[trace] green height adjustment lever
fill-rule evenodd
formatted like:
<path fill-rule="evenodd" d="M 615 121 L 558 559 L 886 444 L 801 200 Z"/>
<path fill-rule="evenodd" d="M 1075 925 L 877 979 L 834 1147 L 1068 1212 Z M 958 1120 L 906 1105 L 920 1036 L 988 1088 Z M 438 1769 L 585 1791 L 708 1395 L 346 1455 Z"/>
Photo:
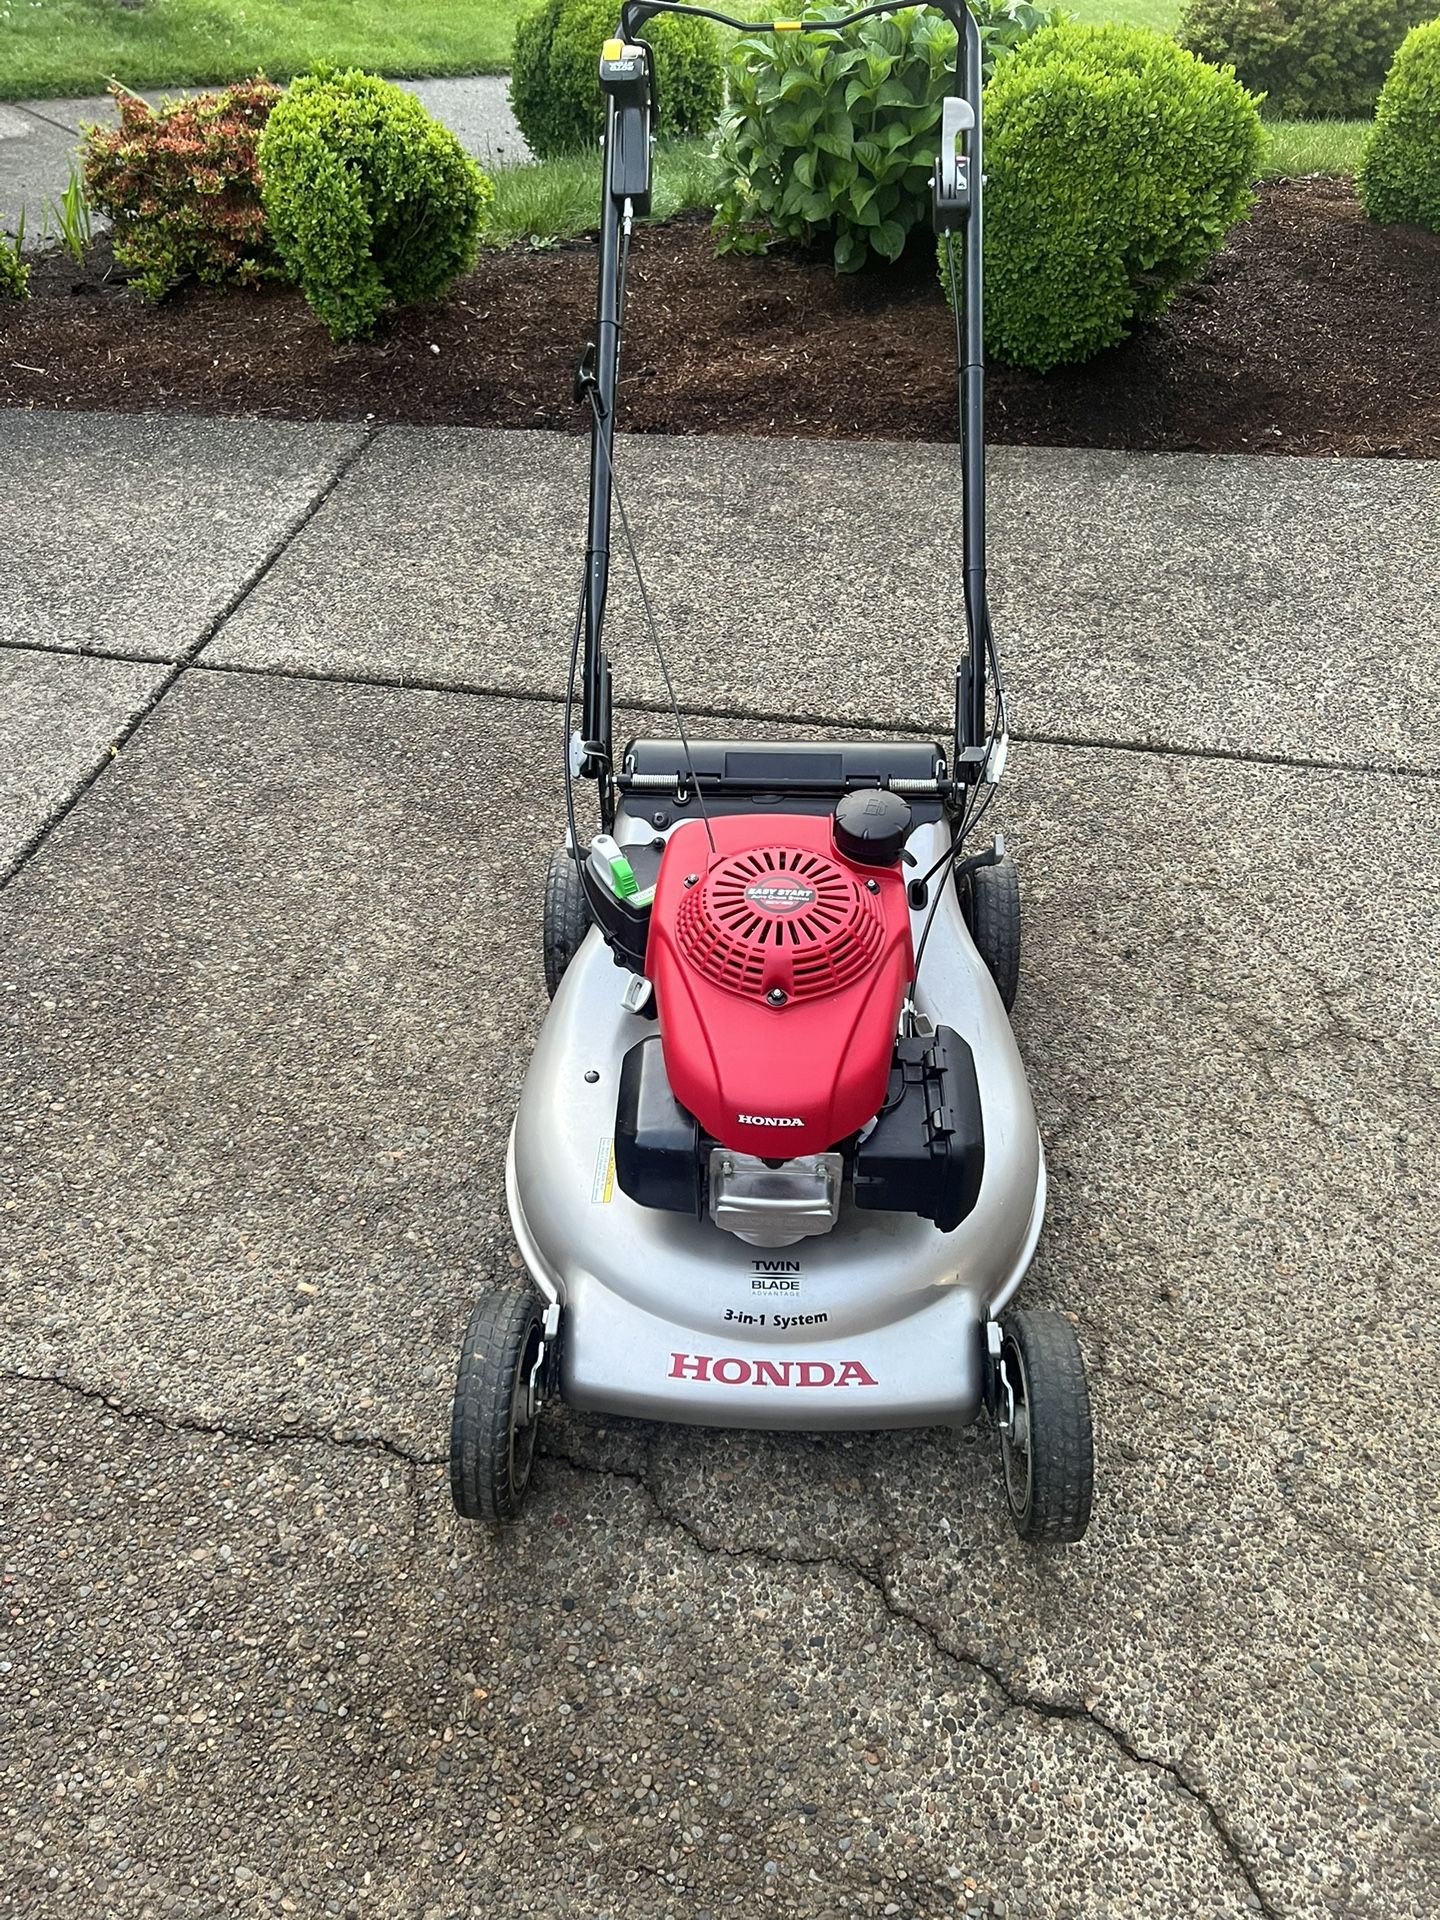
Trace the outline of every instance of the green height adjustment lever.
<path fill-rule="evenodd" d="M 591 841 L 588 865 L 592 873 L 615 896 L 637 910 L 652 904 L 654 891 L 653 885 L 642 893 L 630 861 L 613 837 L 607 834 L 599 834 Z"/>

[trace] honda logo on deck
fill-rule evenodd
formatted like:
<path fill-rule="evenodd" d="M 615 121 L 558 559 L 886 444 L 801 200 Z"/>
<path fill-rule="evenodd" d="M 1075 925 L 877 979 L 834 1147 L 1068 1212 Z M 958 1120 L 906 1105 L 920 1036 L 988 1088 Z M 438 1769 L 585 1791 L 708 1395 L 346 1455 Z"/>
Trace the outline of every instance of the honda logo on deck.
<path fill-rule="evenodd" d="M 716 1357 L 672 1352 L 669 1378 L 734 1386 L 829 1387 L 876 1386 L 877 1382 L 865 1366 L 857 1362 L 753 1360 L 736 1356 Z"/>

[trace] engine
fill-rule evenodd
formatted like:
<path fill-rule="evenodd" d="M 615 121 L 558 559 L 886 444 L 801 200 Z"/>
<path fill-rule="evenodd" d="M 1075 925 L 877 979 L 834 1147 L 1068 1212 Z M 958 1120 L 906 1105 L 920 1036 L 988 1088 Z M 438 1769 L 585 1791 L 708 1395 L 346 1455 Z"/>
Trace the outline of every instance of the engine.
<path fill-rule="evenodd" d="M 712 1139 L 740 1153 L 786 1159 L 825 1152 L 872 1119 L 884 1101 L 899 1010 L 913 961 L 905 883 L 897 867 L 861 868 L 836 852 L 829 817 L 785 815 L 716 818 L 713 854 L 703 821 L 686 823 L 671 836 L 659 868 L 646 968 L 654 985 L 666 1068 L 674 1094 Z"/>
<path fill-rule="evenodd" d="M 834 1227 L 846 1182 L 857 1207 L 918 1213 L 949 1230 L 973 1207 L 983 1169 L 983 1137 L 974 1061 L 967 1043 L 947 1028 L 900 1037 L 899 1012 L 914 967 L 908 893 L 900 858 L 910 814 L 895 795 L 878 790 L 848 795 L 834 815 L 726 815 L 677 827 L 659 859 L 644 955 L 660 1029 L 628 1050 L 621 1073 L 615 1141 L 617 1180 L 633 1201 L 701 1216 L 756 1246 L 779 1247 Z"/>

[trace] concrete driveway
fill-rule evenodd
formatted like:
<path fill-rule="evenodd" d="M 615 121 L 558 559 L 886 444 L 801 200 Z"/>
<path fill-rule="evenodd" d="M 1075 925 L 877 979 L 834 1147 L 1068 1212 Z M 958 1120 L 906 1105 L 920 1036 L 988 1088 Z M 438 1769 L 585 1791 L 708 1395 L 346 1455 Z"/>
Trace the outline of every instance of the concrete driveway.
<path fill-rule="evenodd" d="M 559 835 L 560 644 L 579 553 L 578 447 L 546 436 L 0 413 L 0 728 L 4 1493 L 0 1522 L 0 1909 L 71 1916 L 631 1917 L 1318 1916 L 1421 1920 L 1440 1908 L 1436 1662 L 1437 764 L 1434 610 L 1440 603 L 1440 467 L 1009 450 L 995 456 L 995 582 L 1018 730 L 1002 817 L 1026 884 L 1026 969 L 1016 1019 L 1051 1157 L 1051 1213 L 1026 1296 L 1076 1315 L 1096 1397 L 1100 1497 L 1082 1548 L 1037 1555 L 1011 1537 L 989 1431 L 837 1437 L 734 1435 L 549 1416 L 528 1519 L 497 1540 L 453 1520 L 442 1465 L 452 1360 L 475 1287 L 514 1268 L 500 1185 L 505 1131 L 542 1006 L 537 874 Z M 934 727 L 943 717 L 955 587 L 953 454 L 943 449 L 653 440 L 626 444 L 621 470 L 685 692 L 715 719 Z M 653 727 L 657 678 L 622 588 L 614 651 L 639 724 Z"/>

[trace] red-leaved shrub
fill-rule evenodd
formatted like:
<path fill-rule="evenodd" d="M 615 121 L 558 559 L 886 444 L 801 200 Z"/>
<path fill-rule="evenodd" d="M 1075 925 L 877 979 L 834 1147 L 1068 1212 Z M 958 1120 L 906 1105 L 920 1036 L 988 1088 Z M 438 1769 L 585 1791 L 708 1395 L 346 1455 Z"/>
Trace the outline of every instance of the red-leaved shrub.
<path fill-rule="evenodd" d="M 157 111 L 120 87 L 111 87 L 122 117 L 118 128 L 91 127 L 86 136 L 83 177 L 91 202 L 113 220 L 115 257 L 148 297 L 158 300 L 180 280 L 190 276 L 209 284 L 255 285 L 284 275 L 267 236 L 256 153 L 258 141 L 281 90 L 259 76 L 227 90 L 164 103 Z"/>

